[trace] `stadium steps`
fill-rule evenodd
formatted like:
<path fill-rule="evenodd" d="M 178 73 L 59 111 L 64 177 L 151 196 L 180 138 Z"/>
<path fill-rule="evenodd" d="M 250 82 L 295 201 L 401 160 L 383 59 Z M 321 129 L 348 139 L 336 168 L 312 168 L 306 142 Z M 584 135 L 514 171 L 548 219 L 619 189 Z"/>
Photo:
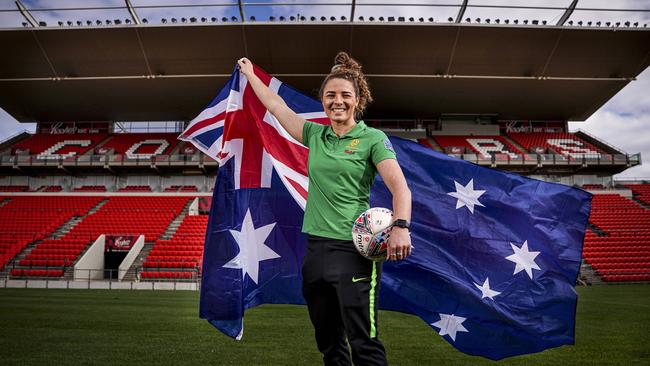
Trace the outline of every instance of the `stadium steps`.
<path fill-rule="evenodd" d="M 444 152 L 444 151 L 441 147 L 434 139 L 429 136 L 427 136 L 427 141 L 433 146 L 434 150 L 440 152 Z"/>
<path fill-rule="evenodd" d="M 0 278 L 10 278 L 11 269 L 28 268 L 26 267 L 21 267 L 19 264 L 20 260 L 25 259 L 28 254 L 39 244 L 43 241 L 41 240 L 37 240 L 27 245 L 22 251 L 6 264 L 6 266 L 0 272 Z"/>
<path fill-rule="evenodd" d="M 604 282 L 592 267 L 590 264 L 586 263 L 583 258 L 580 269 L 579 276 L 579 281 L 582 280 L 588 285 L 603 284 Z"/>
<path fill-rule="evenodd" d="M 163 234 L 159 239 L 162 240 L 167 240 L 171 239 L 176 232 L 180 226 L 183 220 L 187 215 L 189 211 L 189 207 L 195 199 L 193 198 L 187 201 L 181 212 L 174 220 L 173 219 Z"/>
<path fill-rule="evenodd" d="M 142 269 L 142 265 L 153 248 L 154 244 L 153 242 L 149 242 L 144 244 L 143 248 L 139 254 L 136 258 L 123 279 L 123 281 L 127 282 L 132 281 L 137 281 L 137 270 Z"/>
<path fill-rule="evenodd" d="M 10 202 L 11 200 L 10 198 L 6 198 L 1 201 L 0 202 L 0 207 L 1 207 Z"/>
<path fill-rule="evenodd" d="M 608 234 L 602 229 L 590 222 L 587 224 L 588 228 L 599 236 L 608 236 Z"/>
<path fill-rule="evenodd" d="M 66 235 L 69 231 L 86 217 L 98 211 L 104 204 L 108 202 L 107 198 L 101 200 L 98 204 L 91 208 L 88 212 L 81 216 L 75 216 L 65 223 L 59 228 L 52 233 L 48 239 L 58 239 Z"/>
<path fill-rule="evenodd" d="M 528 151 L 507 135 L 499 135 L 513 146 L 522 152 L 526 153 Z"/>
<path fill-rule="evenodd" d="M 644 208 L 645 209 L 650 209 L 650 204 L 648 204 L 642 201 L 635 196 L 634 196 L 630 198 L 632 201 L 638 204 Z M 0 205 L 1 207 L 1 203 Z"/>

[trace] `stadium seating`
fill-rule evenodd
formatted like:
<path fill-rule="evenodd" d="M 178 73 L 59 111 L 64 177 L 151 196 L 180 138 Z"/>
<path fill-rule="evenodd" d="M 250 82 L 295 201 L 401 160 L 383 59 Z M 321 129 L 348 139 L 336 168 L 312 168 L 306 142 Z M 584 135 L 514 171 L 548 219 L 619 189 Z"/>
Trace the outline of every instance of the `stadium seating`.
<path fill-rule="evenodd" d="M 127 186 L 119 189 L 118 192 L 151 192 L 152 190 L 150 186 L 146 185 L 142 185 L 138 186 Z"/>
<path fill-rule="evenodd" d="M 207 215 L 196 215 L 194 216 L 186 216 L 172 238 L 168 240 L 157 240 L 148 256 L 143 264 L 143 270 L 141 273 L 141 279 L 177 279 L 178 277 L 164 277 L 169 273 L 175 273 L 172 271 L 179 271 L 185 276 L 189 276 L 185 273 L 193 274 L 194 277 L 181 277 L 182 278 L 195 278 L 195 274 L 200 272 L 203 253 L 203 244 L 208 217 Z"/>
<path fill-rule="evenodd" d="M 592 158 L 597 158 L 606 153 L 574 135 L 570 133 L 513 133 L 507 135 L 529 152 L 534 148 L 539 147 L 549 151 L 549 153 L 555 153 L 563 155 L 568 158 L 573 159 Z"/>
<path fill-rule="evenodd" d="M 650 184 L 628 184 L 630 185 L 625 185 L 625 187 L 630 189 L 633 193 L 635 198 L 644 203 L 650 205 Z"/>
<path fill-rule="evenodd" d="M 646 281 L 650 281 L 650 210 L 645 209 L 629 199 L 615 194 L 600 194 L 593 197 L 590 218 L 590 223 L 602 231 L 606 235 L 600 235 L 590 231 L 586 233 L 583 251 L 583 257 L 606 282 Z"/>
<path fill-rule="evenodd" d="M 607 188 L 603 185 L 601 184 L 585 184 L 581 186 L 583 187 L 581 188 L 588 190 L 602 190 Z"/>
<path fill-rule="evenodd" d="M 178 143 L 177 134 L 173 133 L 148 133 L 144 134 L 138 133 L 130 133 L 128 134 L 114 134 L 107 143 L 101 147 L 107 150 L 113 149 L 115 154 L 123 154 L 128 159 L 143 159 L 150 158 L 155 155 L 169 154 Z"/>
<path fill-rule="evenodd" d="M 105 186 L 95 186 L 83 185 L 85 186 L 78 187 L 73 189 L 74 192 L 106 192 L 107 190 Z"/>
<path fill-rule="evenodd" d="M 81 216 L 98 203 L 101 199 L 97 197 L 47 196 L 38 197 L 22 197 L 0 198 L 3 202 L 9 200 L 9 202 L 0 207 L 0 267 L 3 267 L 29 244 L 43 239 L 50 235 L 58 228 L 74 216 Z M 42 258 L 47 259 L 64 259 L 62 258 Z"/>
<path fill-rule="evenodd" d="M 53 273 L 59 273 L 63 276 L 63 271 L 53 272 L 46 276 L 34 271 L 49 270 L 53 267 L 66 267 L 72 265 L 92 242 L 101 234 L 124 235 L 145 235 L 145 240 L 154 240 L 161 236 L 170 223 L 181 211 L 190 198 L 186 197 L 21 197 L 30 199 L 35 202 L 41 201 L 41 206 L 70 207 L 76 207 L 75 215 L 80 216 L 86 213 L 102 199 L 106 201 L 100 209 L 85 218 L 75 226 L 65 235 L 57 239 L 44 239 L 45 235 L 41 235 L 37 238 L 29 241 L 42 240 L 18 264 L 21 268 L 14 268 L 23 272 L 12 272 L 12 276 L 31 277 L 58 277 Z M 65 220 L 54 220 L 51 224 L 50 232 L 60 226 Z M 4 213 L 8 204 L 0 208 L 0 213 Z M 12 257 L 23 249 L 25 244 L 18 251 L 14 250 Z M 40 212 L 38 217 L 50 217 Z M 0 227 L 0 231 L 5 232 L 5 228 Z M 56 198 L 58 202 L 50 202 Z M 23 221 L 29 223 L 29 219 Z"/>
<path fill-rule="evenodd" d="M 57 134 L 53 135 L 45 134 L 34 134 L 33 136 L 12 146 L 12 153 L 15 154 L 17 150 L 29 150 L 31 155 L 37 155 L 36 159 L 52 159 L 67 158 L 83 154 L 92 148 L 107 136 L 104 134 Z"/>
<path fill-rule="evenodd" d="M 493 152 L 495 154 L 507 155 L 511 158 L 517 158 L 522 152 L 501 136 L 445 136 L 435 135 L 433 138 L 443 150 L 449 150 L 449 148 L 458 147 L 472 153 L 477 154 L 484 158 L 491 158 Z M 465 153 L 461 151 L 460 153 Z"/>
<path fill-rule="evenodd" d="M 0 192 L 25 192 L 29 190 L 29 186 L 17 185 L 3 185 L 1 186 L 0 187 Z"/>

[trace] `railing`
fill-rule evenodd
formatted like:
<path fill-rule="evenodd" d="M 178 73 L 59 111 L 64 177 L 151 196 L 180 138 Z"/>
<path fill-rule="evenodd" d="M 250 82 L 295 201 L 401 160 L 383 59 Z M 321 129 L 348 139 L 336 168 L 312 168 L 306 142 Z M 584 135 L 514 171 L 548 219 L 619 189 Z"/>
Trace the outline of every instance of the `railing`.
<path fill-rule="evenodd" d="M 131 159 L 123 155 L 85 155 L 54 159 L 39 159 L 34 155 L 0 156 L 0 166 L 9 166 L 66 167 L 74 166 L 85 167 L 140 167 L 145 166 L 149 167 L 200 166 L 207 165 L 216 167 L 218 165 L 216 161 L 203 154 L 185 155 L 161 155 L 144 158 Z M 641 161 L 640 154 L 629 155 L 625 154 L 586 154 L 576 157 L 567 156 L 559 154 L 536 154 L 532 153 L 522 154 L 497 154 L 486 156 L 478 154 L 448 154 L 448 155 L 479 164 L 502 165 L 568 165 L 639 165 Z"/>
<path fill-rule="evenodd" d="M 64 273 L 71 269 L 74 273 L 73 280 L 77 282 L 92 282 L 96 281 L 111 282 L 159 282 L 163 283 L 180 282 L 200 284 L 201 276 L 198 268 L 188 269 L 150 268 L 146 270 L 142 268 L 137 268 L 134 273 L 135 277 L 131 279 L 125 278 L 120 281 L 119 278 L 122 274 L 126 275 L 129 270 L 109 269 L 75 269 L 72 265 L 56 266 L 20 266 L 15 262 L 10 266 L 5 267 L 6 271 L 5 279 L 56 280 L 67 280 L 62 276 L 53 277 L 43 276 L 17 276 L 13 274 L 18 270 L 63 270 Z M 150 278 L 152 277 L 143 278 L 142 274 L 147 272 L 168 273 L 189 273 L 191 277 Z"/>

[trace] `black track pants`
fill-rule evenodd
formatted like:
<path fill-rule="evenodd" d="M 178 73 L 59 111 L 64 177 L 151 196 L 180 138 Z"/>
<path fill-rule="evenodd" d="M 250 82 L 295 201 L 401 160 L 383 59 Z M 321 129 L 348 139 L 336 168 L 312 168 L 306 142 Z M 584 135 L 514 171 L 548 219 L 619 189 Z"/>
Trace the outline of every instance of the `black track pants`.
<path fill-rule="evenodd" d="M 377 304 L 381 270 L 381 263 L 375 263 L 362 257 L 356 250 L 351 241 L 323 238 L 309 235 L 308 248 L 302 267 L 303 283 L 303 294 L 308 306 L 310 318 L 314 326 L 317 345 L 323 356 L 324 365 L 351 365 L 346 337 L 350 345 L 353 363 L 357 366 L 376 365 L 387 365 L 384 347 L 378 338 L 377 319 Z"/>

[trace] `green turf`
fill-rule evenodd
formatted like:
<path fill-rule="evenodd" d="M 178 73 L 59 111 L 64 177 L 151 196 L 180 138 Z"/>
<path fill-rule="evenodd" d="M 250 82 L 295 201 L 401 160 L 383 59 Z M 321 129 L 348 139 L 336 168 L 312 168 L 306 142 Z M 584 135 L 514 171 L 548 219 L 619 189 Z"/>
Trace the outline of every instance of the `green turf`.
<path fill-rule="evenodd" d="M 268 305 L 249 310 L 246 315 L 244 340 L 237 342 L 223 336 L 205 321 L 198 319 L 198 292 L 0 289 L 0 365 L 247 365 L 319 365 L 320 356 L 315 347 L 311 325 L 304 307 Z M 576 345 L 557 348 L 536 354 L 506 359 L 498 363 L 506 365 L 650 365 L 650 286 L 644 285 L 579 287 L 579 298 Z M 465 355 L 453 348 L 417 317 L 392 312 L 380 312 L 380 337 L 384 342 L 391 365 L 472 365 L 495 364 L 489 360 Z"/>

